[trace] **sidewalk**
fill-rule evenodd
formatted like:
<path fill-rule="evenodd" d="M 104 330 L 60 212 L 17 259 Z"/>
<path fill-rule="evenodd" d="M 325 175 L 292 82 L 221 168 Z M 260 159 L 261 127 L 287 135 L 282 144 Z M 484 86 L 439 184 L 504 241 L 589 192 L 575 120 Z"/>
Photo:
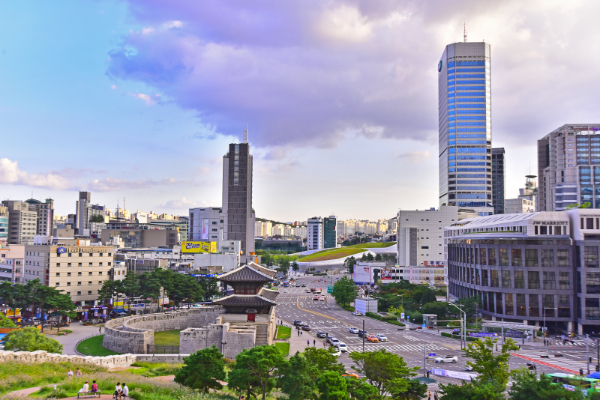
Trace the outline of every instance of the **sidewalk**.
<path fill-rule="evenodd" d="M 303 352 L 308 347 L 307 340 L 309 341 L 311 347 L 313 347 L 313 340 L 317 348 L 322 348 L 324 340 L 317 338 L 313 332 L 301 331 L 303 333 L 299 336 L 295 327 L 283 321 L 284 325 L 283 326 L 291 327 L 292 330 L 290 339 L 287 340 L 290 344 L 290 350 L 289 355 L 291 356 L 298 352 Z"/>
<path fill-rule="evenodd" d="M 73 331 L 70 334 L 62 336 L 51 335 L 50 337 L 56 340 L 63 345 L 63 355 L 77 355 L 75 349 L 78 342 L 79 341 L 93 335 L 99 335 L 99 326 L 83 326 L 78 323 L 72 323 L 67 329 Z M 104 332 L 104 328 L 102 328 L 102 335 Z"/>

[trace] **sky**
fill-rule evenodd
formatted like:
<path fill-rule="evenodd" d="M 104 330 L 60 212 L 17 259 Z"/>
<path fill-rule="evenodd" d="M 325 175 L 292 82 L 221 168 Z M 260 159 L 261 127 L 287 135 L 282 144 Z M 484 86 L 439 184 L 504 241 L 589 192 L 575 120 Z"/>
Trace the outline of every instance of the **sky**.
<path fill-rule="evenodd" d="M 507 198 L 516 198 L 527 173 L 537 173 L 536 140 L 566 123 L 599 123 L 597 86 L 600 76 L 600 30 L 596 29 L 600 3 L 585 1 L 500 1 L 292 0 L 283 2 L 276 0 L 105 0 L 45 2 L 25 0 L 0 3 L 0 191 L 2 199 L 54 198 L 56 214 L 74 213 L 79 190 L 92 191 L 92 202 L 114 209 L 125 202 L 127 209 L 187 215 L 190 207 L 221 206 L 222 158 L 231 143 L 240 141 L 247 124 L 254 161 L 253 205 L 258 217 L 286 222 L 333 214 L 343 219 L 376 219 L 393 217 L 399 209 L 423 209 L 438 206 L 438 160 L 437 65 L 446 44 L 462 41 L 465 23 L 469 41 L 485 41 L 492 45 L 492 146 L 506 148 Z"/>

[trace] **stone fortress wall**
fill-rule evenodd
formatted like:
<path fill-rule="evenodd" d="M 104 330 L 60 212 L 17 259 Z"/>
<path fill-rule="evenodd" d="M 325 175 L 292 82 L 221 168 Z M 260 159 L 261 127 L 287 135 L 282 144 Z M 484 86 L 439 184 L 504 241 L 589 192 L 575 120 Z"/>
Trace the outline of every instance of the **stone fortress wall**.
<path fill-rule="evenodd" d="M 154 332 L 170 330 L 184 330 L 193 327 L 205 327 L 213 323 L 217 322 L 218 317 L 225 311 L 221 306 L 208 306 L 200 308 L 194 308 L 187 310 L 181 310 L 173 312 L 149 314 L 145 315 L 120 318 L 106 322 L 103 342 L 103 346 L 112 351 L 123 354 L 127 353 L 138 354 L 143 354 L 147 353 L 148 345 L 154 345 Z"/>

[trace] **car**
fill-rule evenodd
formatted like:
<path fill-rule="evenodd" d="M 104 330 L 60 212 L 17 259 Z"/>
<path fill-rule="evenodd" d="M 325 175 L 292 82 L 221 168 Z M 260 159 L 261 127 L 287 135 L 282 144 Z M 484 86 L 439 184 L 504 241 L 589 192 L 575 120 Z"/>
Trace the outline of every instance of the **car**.
<path fill-rule="evenodd" d="M 332 338 L 330 342 L 332 346 L 337 347 L 338 347 L 341 342 L 337 339 L 336 338 Z"/>
<path fill-rule="evenodd" d="M 309 325 L 306 324 L 302 326 L 301 329 L 305 331 L 310 331 L 311 329 Z"/>
<path fill-rule="evenodd" d="M 304 284 L 302 284 L 301 287 L 306 287 L 306 285 Z"/>
<path fill-rule="evenodd" d="M 335 348 L 331 354 L 338 357 L 341 356 L 342 353 L 340 349 Z"/>
<path fill-rule="evenodd" d="M 333 339 L 334 340 L 338 340 L 335 337 L 331 336 L 327 336 L 326 342 L 330 344 L 332 344 Z"/>
<path fill-rule="evenodd" d="M 313 300 L 319 300 L 319 296 L 317 295 L 313 297 Z"/>
<path fill-rule="evenodd" d="M 295 325 L 293 326 L 301 326 L 305 324 L 300 320 L 294 320 L 293 324 Z"/>
<path fill-rule="evenodd" d="M 352 314 L 352 315 L 357 316 L 362 316 L 362 313 L 358 312 L 359 311 L 354 311 Z"/>
<path fill-rule="evenodd" d="M 383 334 L 377 334 L 376 336 L 379 341 L 381 342 L 388 341 L 387 337 Z"/>
<path fill-rule="evenodd" d="M 378 338 L 374 335 L 367 335 L 366 338 L 369 342 L 379 343 L 377 342 L 379 342 Z"/>
<path fill-rule="evenodd" d="M 306 288 L 305 293 L 311 293 L 311 292 L 308 288 L 307 290 Z"/>
<path fill-rule="evenodd" d="M 325 296 L 321 296 L 319 300 L 321 301 L 325 301 L 326 299 L 326 297 Z"/>
<path fill-rule="evenodd" d="M 358 336 L 361 337 L 366 337 L 368 334 L 369 333 L 365 330 L 366 331 L 360 330 L 358 332 Z"/>
<path fill-rule="evenodd" d="M 318 333 L 317 331 L 317 335 L 316 333 L 317 338 L 326 338 L 327 336 L 325 332 L 323 332 L 319 331 Z"/>
<path fill-rule="evenodd" d="M 353 327 L 349 329 L 349 332 L 353 334 L 357 334 L 359 333 L 359 329 L 354 327 Z"/>
<path fill-rule="evenodd" d="M 342 342 L 340 342 L 338 346 L 339 350 L 342 352 L 347 352 L 348 350 L 348 348 L 346 344 Z"/>
<path fill-rule="evenodd" d="M 457 356 L 447 355 L 446 356 L 442 356 L 438 357 L 435 358 L 435 363 L 457 363 L 458 359 L 458 357 Z"/>

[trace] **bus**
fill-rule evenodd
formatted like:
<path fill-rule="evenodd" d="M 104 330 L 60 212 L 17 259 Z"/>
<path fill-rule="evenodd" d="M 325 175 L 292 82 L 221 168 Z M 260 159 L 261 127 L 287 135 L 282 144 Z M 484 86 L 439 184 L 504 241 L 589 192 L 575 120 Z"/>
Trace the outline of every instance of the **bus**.
<path fill-rule="evenodd" d="M 575 391 L 579 389 L 586 395 L 589 393 L 593 393 L 600 392 L 600 379 L 590 378 L 571 374 L 557 373 L 546 374 L 552 379 L 552 383 L 562 385 L 566 389 L 571 391 Z"/>
<path fill-rule="evenodd" d="M 288 281 L 284 281 L 283 284 L 283 286 L 287 288 L 288 286 L 289 288 L 289 282 Z"/>

